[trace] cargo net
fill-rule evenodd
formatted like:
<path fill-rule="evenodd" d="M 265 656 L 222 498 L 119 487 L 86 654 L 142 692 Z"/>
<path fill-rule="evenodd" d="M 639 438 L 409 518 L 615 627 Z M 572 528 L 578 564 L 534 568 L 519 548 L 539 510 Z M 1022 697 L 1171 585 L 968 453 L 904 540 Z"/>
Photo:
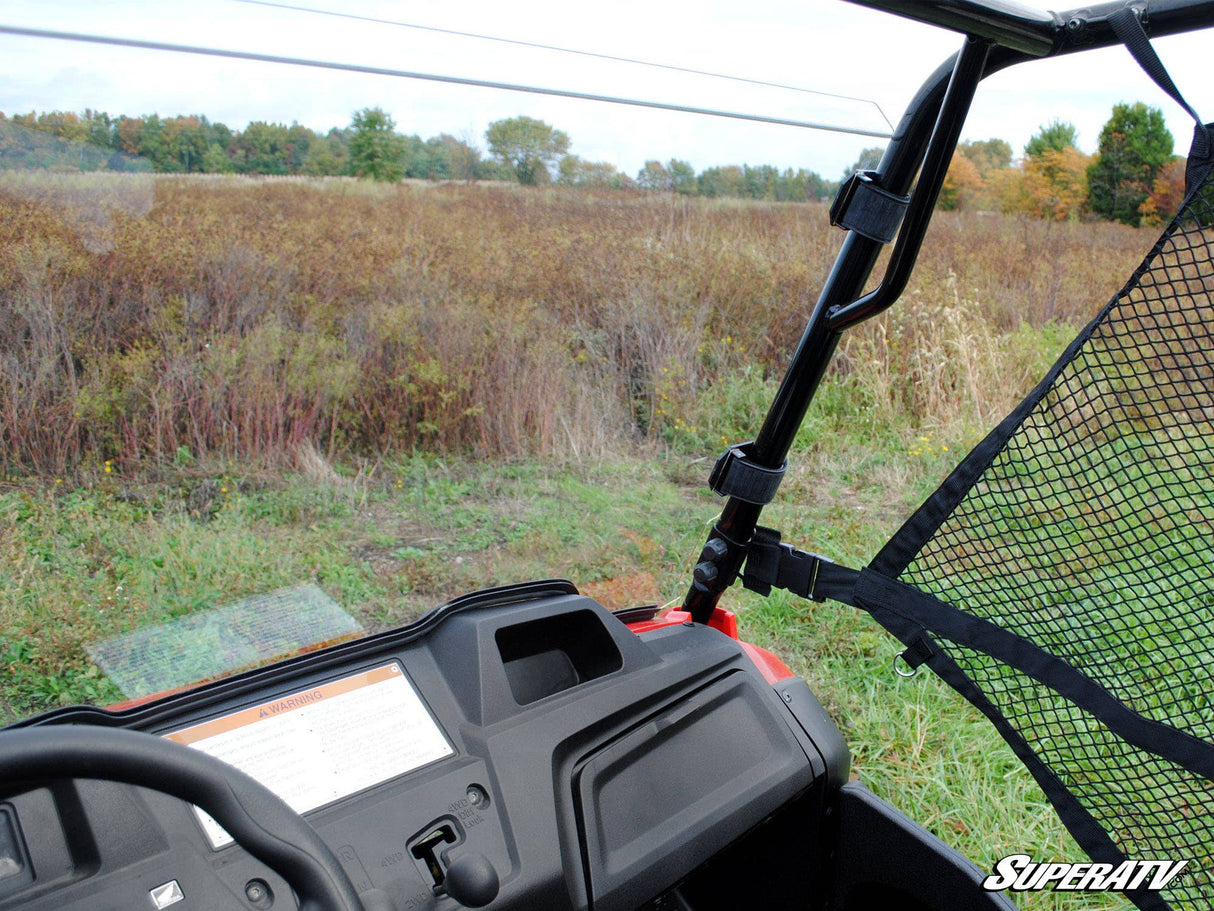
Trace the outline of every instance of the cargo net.
<path fill-rule="evenodd" d="M 1095 860 L 1186 859 L 1190 865 L 1160 893 L 1129 892 L 1139 908 L 1207 909 L 1214 906 L 1214 555 L 1214 193 L 1208 184 L 1187 203 L 1131 280 L 1080 335 L 1029 398 L 973 452 L 880 553 L 869 570 L 914 589 L 879 599 L 906 621 L 901 636 L 912 626 L 924 632 L 924 659 L 989 715 L 1035 775 L 1077 839 Z"/>

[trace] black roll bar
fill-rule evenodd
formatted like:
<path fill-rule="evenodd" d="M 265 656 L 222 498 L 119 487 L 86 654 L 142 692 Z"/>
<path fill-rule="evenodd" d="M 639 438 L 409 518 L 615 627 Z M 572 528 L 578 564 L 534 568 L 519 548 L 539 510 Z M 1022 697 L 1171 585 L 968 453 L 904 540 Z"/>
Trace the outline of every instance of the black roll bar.
<path fill-rule="evenodd" d="M 1021 4 L 999 0 L 891 0 L 849 0 L 854 3 L 921 22 L 946 28 L 969 36 L 978 37 L 1034 57 L 1045 56 L 1053 52 L 1057 33 L 1064 22 L 1056 14 Z"/>
<path fill-rule="evenodd" d="M 1033 57 L 1050 56 L 1121 44 L 1108 21 L 1111 15 L 1127 7 L 1135 9 L 1149 37 L 1160 37 L 1214 25 L 1214 4 L 1209 0 L 1107 0 L 1067 11 L 1049 11 L 1006 0 L 848 0 L 853 3 L 988 40 L 997 45 Z"/>
<path fill-rule="evenodd" d="M 968 38 L 959 53 L 936 70 L 909 105 L 890 142 L 877 169 L 877 180 L 884 189 L 905 196 L 917 172 L 920 176 L 894 253 L 907 275 L 899 280 L 904 287 L 978 83 L 985 74 L 992 45 L 987 40 Z M 877 260 L 882 243 L 849 231 L 768 413 L 748 455 L 758 465 L 774 469 L 783 464 L 798 429 L 845 327 L 877 311 L 870 309 L 850 321 L 840 322 L 834 317 L 856 301 Z M 701 553 L 684 605 L 696 622 L 707 622 L 722 593 L 737 578 L 763 506 L 730 496 Z M 888 296 L 891 304 L 897 293 Z"/>

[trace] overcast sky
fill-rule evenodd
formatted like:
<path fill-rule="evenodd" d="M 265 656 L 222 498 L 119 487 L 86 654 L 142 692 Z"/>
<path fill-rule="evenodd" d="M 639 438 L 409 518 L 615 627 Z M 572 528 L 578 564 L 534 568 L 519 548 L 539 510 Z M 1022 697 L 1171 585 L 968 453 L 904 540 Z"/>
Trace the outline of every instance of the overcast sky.
<path fill-rule="evenodd" d="M 395 118 L 399 130 L 428 137 L 446 131 L 484 147 L 484 130 L 491 120 L 523 114 L 543 119 L 570 134 L 573 153 L 636 173 L 646 159 L 686 159 L 697 168 L 741 162 L 807 168 L 835 179 L 863 150 L 884 140 L 431 82 L 0 35 L 0 112 L 95 108 L 115 115 L 200 113 L 239 129 L 252 120 L 297 121 L 319 131 L 349 124 L 353 110 L 380 105 Z M 548 0 L 461 0 L 284 0 L 295 5 L 639 59 L 869 99 L 894 123 L 920 81 L 960 44 L 960 36 L 833 0 L 741 4 L 733 0 L 617 0 L 607 5 Z M 0 0 L 0 25 L 32 27 L 232 49 L 636 98 L 881 130 L 887 126 L 875 105 L 425 31 L 224 0 Z M 1116 102 L 1144 100 L 1163 109 L 1182 154 L 1193 128 L 1185 113 L 1151 84 L 1124 50 L 1113 49 L 1016 67 L 984 82 L 963 139 L 1006 138 L 1018 152 L 1036 128 L 1056 117 L 1076 124 L 1083 151 L 1094 152 L 1100 128 Z M 1178 85 L 1205 119 L 1214 119 L 1214 83 L 1203 70 L 1214 41 L 1210 31 L 1155 42 Z"/>

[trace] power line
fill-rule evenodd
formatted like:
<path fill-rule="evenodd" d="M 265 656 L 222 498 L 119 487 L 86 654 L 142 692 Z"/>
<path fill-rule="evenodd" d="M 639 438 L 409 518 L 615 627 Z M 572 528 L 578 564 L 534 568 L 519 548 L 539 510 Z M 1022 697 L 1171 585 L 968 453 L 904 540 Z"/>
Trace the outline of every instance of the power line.
<path fill-rule="evenodd" d="M 293 11 L 450 35 L 612 61 L 784 90 L 872 105 L 892 132 L 893 126 L 878 103 L 874 100 L 767 81 L 632 58 L 501 37 L 342 12 L 296 5 L 268 0 L 232 0 L 232 2 Z"/>
<path fill-rule="evenodd" d="M 891 133 L 796 120 L 613 96 L 602 95 L 468 78 L 328 61 L 109 36 L 0 25 L 0 33 L 29 37 L 44 38 L 272 63 L 438 82 L 641 107 L 677 112 L 712 116 L 877 138 L 890 138 Z"/>

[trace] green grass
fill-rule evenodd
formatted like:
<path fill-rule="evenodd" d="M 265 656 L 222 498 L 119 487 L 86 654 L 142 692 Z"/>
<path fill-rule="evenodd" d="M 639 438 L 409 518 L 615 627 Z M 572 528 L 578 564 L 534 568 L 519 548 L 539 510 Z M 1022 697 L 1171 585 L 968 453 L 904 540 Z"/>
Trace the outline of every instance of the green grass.
<path fill-rule="evenodd" d="M 560 575 L 581 583 L 641 571 L 650 572 L 668 599 L 681 597 L 694 555 L 720 502 L 700 487 L 709 462 L 668 454 L 562 466 L 525 460 L 496 466 L 474 461 L 411 458 L 356 480 L 242 476 L 229 466 L 206 473 L 198 466 L 142 484 L 105 473 L 77 491 L 33 481 L 10 484 L 0 495 L 0 514 L 16 517 L 0 534 L 0 618 L 6 646 L 2 698 L 10 716 L 79 700 L 104 701 L 120 696 L 87 664 L 82 646 L 92 639 L 289 584 L 312 580 L 370 629 L 406 622 L 442 599 L 483 585 Z M 777 651 L 817 691 L 852 745 L 854 771 L 864 783 L 986 867 L 1006 853 L 1025 852 L 1043 859 L 1081 858 L 1024 770 L 978 714 L 927 673 L 904 681 L 891 668 L 899 646 L 866 617 L 845 606 L 809 604 L 779 593 L 767 599 L 732 589 L 725 603 L 740 614 L 744 635 Z M 792 540 L 857 566 L 869 557 L 945 467 L 942 459 L 910 454 L 920 442 L 916 433 L 895 456 L 870 451 L 857 434 L 829 452 L 802 451 L 787 489 L 797 503 L 781 500 L 766 517 Z M 1115 899 L 1048 895 L 1019 897 L 1026 908 L 1118 908 Z"/>
<path fill-rule="evenodd" d="M 152 481 L 123 478 L 113 470 L 76 490 L 38 480 L 15 481 L 0 490 L 0 515 L 12 517 L 0 530 L 0 632 L 6 645 L 0 659 L 11 671 L 0 680 L 0 711 L 8 717 L 67 703 L 119 698 L 92 669 L 83 650 L 87 643 L 138 627 L 300 582 L 314 582 L 370 630 L 406 622 L 443 600 L 482 586 L 561 575 L 583 584 L 640 569 L 652 573 L 673 596 L 702 533 L 696 516 L 711 516 L 710 493 L 688 493 L 666 476 L 683 462 L 625 462 L 563 467 L 524 462 L 503 465 L 415 458 L 362 475 L 360 479 L 248 476 L 223 465 L 206 475 L 197 467 Z"/>

